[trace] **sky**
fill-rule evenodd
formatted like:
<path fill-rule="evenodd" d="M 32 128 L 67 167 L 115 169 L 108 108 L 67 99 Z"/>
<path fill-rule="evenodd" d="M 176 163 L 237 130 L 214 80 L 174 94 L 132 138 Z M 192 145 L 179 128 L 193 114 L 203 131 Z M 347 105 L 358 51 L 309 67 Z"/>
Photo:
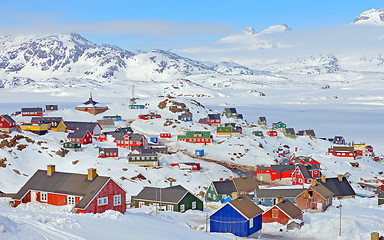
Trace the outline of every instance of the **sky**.
<path fill-rule="evenodd" d="M 193 1 L 155 0 L 124 0 L 95 1 L 81 0 L 52 1 L 42 0 L 29 1 L 24 0 L 12 1 L 0 0 L 0 34 L 70 33 L 75 32 L 98 44 L 113 44 L 128 50 L 141 49 L 145 50 L 159 48 L 167 50 L 171 49 L 196 45 L 208 41 L 216 40 L 252 25 L 257 32 L 273 25 L 286 24 L 294 30 L 306 30 L 348 24 L 362 12 L 373 8 L 380 9 L 384 7 L 384 2 L 377 0 L 325 0 L 319 1 L 297 0 L 290 1 L 284 0 L 270 0 L 266 1 L 254 0 L 235 1 L 197 0 Z"/>

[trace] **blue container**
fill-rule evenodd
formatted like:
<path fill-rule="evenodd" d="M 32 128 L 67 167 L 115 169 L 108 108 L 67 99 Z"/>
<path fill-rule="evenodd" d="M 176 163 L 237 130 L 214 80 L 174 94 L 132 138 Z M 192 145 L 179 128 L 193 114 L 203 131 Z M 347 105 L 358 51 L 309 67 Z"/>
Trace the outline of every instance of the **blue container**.
<path fill-rule="evenodd" d="M 156 137 L 150 137 L 150 142 L 153 143 L 158 143 L 158 138 Z"/>
<path fill-rule="evenodd" d="M 195 156 L 204 156 L 204 150 L 195 150 Z"/>

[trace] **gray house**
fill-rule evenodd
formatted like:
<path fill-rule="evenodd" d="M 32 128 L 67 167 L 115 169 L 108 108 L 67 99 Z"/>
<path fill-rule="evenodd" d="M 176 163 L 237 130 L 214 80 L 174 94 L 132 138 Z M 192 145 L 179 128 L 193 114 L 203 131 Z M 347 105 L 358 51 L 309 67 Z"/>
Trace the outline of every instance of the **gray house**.
<path fill-rule="evenodd" d="M 356 194 L 349 182 L 343 175 L 338 175 L 338 177 L 331 178 L 327 178 L 323 176 L 317 180 L 318 183 L 324 186 L 328 189 L 334 194 L 333 198 L 336 199 L 355 198 Z"/>
<path fill-rule="evenodd" d="M 290 200 L 291 202 L 295 202 L 295 197 L 296 197 L 304 191 L 304 189 L 256 189 L 254 195 L 254 202 L 259 205 L 267 206 L 271 206 L 275 205 L 281 201 L 284 200 Z"/>
<path fill-rule="evenodd" d="M 141 146 L 132 146 L 131 148 L 132 152 L 127 155 L 128 163 L 140 165 L 138 166 L 158 166 L 158 155 L 155 149 L 150 148 L 152 149 L 145 148 Z"/>

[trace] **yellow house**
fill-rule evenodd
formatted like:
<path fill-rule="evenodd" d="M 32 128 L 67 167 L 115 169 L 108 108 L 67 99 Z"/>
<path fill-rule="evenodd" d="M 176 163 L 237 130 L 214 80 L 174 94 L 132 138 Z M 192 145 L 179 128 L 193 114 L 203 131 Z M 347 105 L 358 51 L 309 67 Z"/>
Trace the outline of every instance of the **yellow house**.
<path fill-rule="evenodd" d="M 65 124 L 63 123 L 65 122 L 61 122 L 56 126 L 51 126 L 51 128 L 50 129 L 57 132 L 67 132 L 68 130 Z"/>
<path fill-rule="evenodd" d="M 51 124 L 49 124 L 31 123 L 24 123 L 20 125 L 20 128 L 25 131 L 30 131 L 40 135 L 47 133 L 48 129 L 50 129 Z"/>

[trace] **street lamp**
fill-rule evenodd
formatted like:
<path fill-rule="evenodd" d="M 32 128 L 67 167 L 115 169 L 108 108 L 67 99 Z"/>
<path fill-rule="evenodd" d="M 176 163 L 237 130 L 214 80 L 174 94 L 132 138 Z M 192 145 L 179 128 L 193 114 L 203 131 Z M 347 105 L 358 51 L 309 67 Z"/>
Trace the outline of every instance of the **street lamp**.
<path fill-rule="evenodd" d="M 339 214 L 340 221 L 339 224 L 339 236 L 341 236 L 341 211 L 342 205 L 340 200 L 339 199 L 340 204 L 337 206 L 336 207 L 337 209 L 338 207 L 340 211 Z"/>

